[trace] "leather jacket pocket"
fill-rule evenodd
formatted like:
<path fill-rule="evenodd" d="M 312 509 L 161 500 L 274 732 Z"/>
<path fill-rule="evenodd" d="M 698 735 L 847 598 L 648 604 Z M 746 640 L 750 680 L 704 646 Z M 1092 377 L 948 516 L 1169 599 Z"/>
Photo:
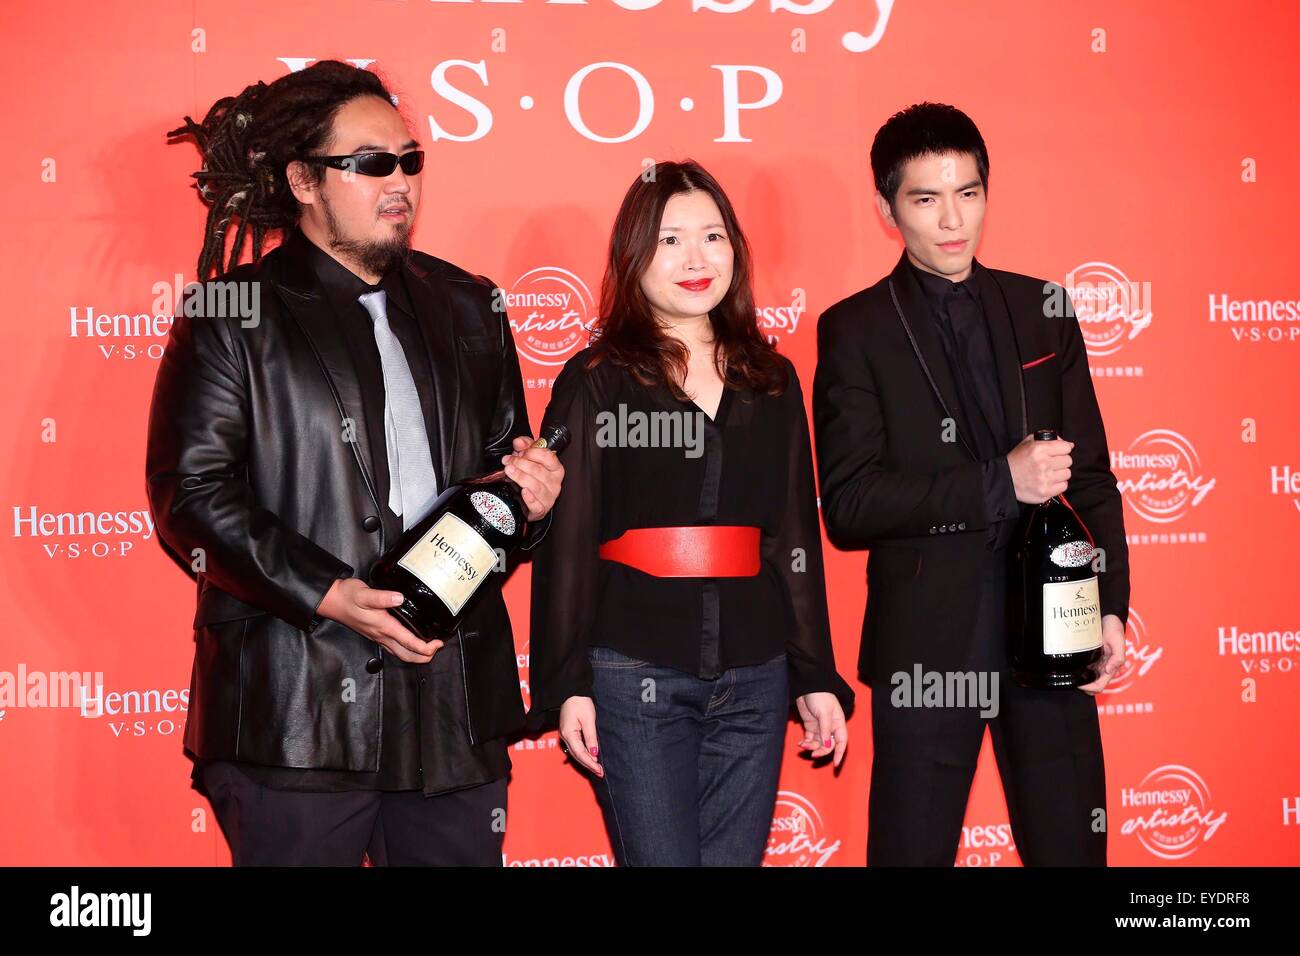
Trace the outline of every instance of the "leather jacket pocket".
<path fill-rule="evenodd" d="M 260 608 L 243 602 L 210 583 L 206 583 L 198 599 L 193 625 L 196 630 L 212 624 L 254 617 L 270 613 Z"/>

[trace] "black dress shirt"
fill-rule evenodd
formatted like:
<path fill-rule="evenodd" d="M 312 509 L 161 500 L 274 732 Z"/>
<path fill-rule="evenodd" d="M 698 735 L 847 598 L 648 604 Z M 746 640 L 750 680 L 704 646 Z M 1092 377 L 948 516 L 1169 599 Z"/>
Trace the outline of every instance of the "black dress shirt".
<path fill-rule="evenodd" d="M 240 762 L 236 765 L 253 779 L 275 789 L 324 792 L 355 790 L 423 790 L 428 796 L 504 778 L 511 768 L 506 741 L 498 738 L 471 745 L 458 644 L 454 639 L 437 652 L 430 663 L 410 665 L 376 644 L 374 649 L 383 661 L 382 722 L 379 771 L 365 772 L 268 767 Z M 385 391 L 381 360 L 370 315 L 359 301 L 359 295 L 379 289 L 386 291 L 388 323 L 403 347 L 419 395 L 430 445 L 436 448 L 437 422 L 433 364 L 400 269 L 390 270 L 375 287 L 367 283 L 309 240 L 313 266 L 325 292 L 326 307 L 332 309 L 348 341 L 358 376 L 368 435 L 356 437 L 369 443 L 385 541 L 392 544 L 402 532 L 403 520 L 388 507 L 390 481 L 384 423 Z M 359 578 L 368 574 L 369 568 L 356 570 Z"/>
<path fill-rule="evenodd" d="M 546 542 L 533 559 L 530 656 L 531 726 L 546 727 L 567 697 L 591 695 L 592 672 L 584 650 L 593 645 L 610 647 L 632 657 L 712 680 L 731 667 L 762 663 L 784 652 L 788 658 L 791 700 L 815 690 L 835 693 L 849 712 L 854 692 L 835 671 L 827 610 L 819 518 L 808 429 L 802 394 L 793 366 L 787 363 L 791 383 L 779 397 L 726 387 L 713 420 L 694 403 L 678 401 L 666 387 L 645 387 L 607 360 L 585 371 L 588 349 L 569 359 L 554 385 L 543 424 L 567 424 L 573 440 L 564 454 L 565 482 Z M 598 546 L 632 528 L 714 525 L 756 526 L 761 529 L 760 573 L 750 577 L 658 577 L 598 556 Z M 601 426 L 623 419 L 633 427 L 639 414 L 642 422 L 677 420 L 684 427 L 689 415 L 701 438 L 690 447 L 647 447 L 651 433 L 644 431 L 639 448 L 631 426 L 622 437 Z"/>
<path fill-rule="evenodd" d="M 957 392 L 955 399 L 983 466 L 984 494 L 988 527 L 986 543 L 990 549 L 1004 547 L 1008 542 L 1018 516 L 1018 504 L 1007 456 L 1023 437 L 1007 435 L 1002 397 L 998 384 L 996 362 L 977 283 L 970 281 L 981 266 L 973 260 L 971 276 L 960 283 L 918 268 L 909 258 L 906 263 L 924 292 L 936 324 Z"/>

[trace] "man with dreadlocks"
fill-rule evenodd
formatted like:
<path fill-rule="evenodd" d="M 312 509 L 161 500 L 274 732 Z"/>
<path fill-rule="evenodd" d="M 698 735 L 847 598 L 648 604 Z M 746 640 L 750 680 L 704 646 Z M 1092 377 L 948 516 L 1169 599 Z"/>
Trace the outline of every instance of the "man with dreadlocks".
<path fill-rule="evenodd" d="M 378 76 L 338 61 L 326 61 L 216 102 L 201 124 L 189 119 L 169 136 L 195 138 L 204 159 L 197 186 L 209 209 L 198 279 L 252 285 L 260 311 L 251 319 L 178 312 L 152 395 L 146 468 L 149 499 L 161 538 L 174 555 L 197 571 L 196 649 L 184 743 L 195 762 L 194 783 L 211 801 L 237 864 L 357 865 L 367 853 L 375 864 L 501 864 L 509 737 L 525 725 L 510 623 L 500 592 L 489 593 L 448 642 L 419 640 L 387 612 L 397 593 L 366 587 L 370 567 L 452 481 L 506 466 L 530 509 L 529 549 L 543 537 L 564 473 L 554 452 L 532 448 L 517 351 L 491 281 L 409 247 L 420 198 L 423 154 Z M 262 256 L 264 238 L 282 232 L 281 244 Z M 222 271 L 230 223 L 239 224 Z M 249 237 L 253 262 L 237 262 Z"/>

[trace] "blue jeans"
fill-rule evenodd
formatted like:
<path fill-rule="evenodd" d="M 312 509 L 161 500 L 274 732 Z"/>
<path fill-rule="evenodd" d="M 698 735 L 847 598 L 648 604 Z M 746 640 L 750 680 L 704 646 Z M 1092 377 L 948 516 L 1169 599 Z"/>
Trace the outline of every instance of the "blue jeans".
<path fill-rule="evenodd" d="M 766 663 L 727 669 L 715 681 L 630 658 L 610 648 L 595 646 L 586 651 L 592 666 L 599 758 L 605 776 L 594 783 L 618 864 L 622 866 L 756 866 L 761 863 L 770 833 L 789 708 L 787 662 L 784 654 Z"/>

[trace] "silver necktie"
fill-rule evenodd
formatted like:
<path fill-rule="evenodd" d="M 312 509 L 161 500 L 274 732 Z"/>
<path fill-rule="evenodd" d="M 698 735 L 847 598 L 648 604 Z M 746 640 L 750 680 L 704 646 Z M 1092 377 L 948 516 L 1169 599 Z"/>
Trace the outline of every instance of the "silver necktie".
<path fill-rule="evenodd" d="M 430 448 L 419 396 L 403 347 L 390 327 L 386 311 L 386 294 L 382 289 L 360 295 L 359 300 L 373 320 L 375 338 L 381 358 L 385 391 L 384 423 L 390 482 L 389 508 L 397 515 L 402 517 L 404 530 L 418 522 L 428 511 L 438 493 L 436 477 L 432 465 Z"/>

